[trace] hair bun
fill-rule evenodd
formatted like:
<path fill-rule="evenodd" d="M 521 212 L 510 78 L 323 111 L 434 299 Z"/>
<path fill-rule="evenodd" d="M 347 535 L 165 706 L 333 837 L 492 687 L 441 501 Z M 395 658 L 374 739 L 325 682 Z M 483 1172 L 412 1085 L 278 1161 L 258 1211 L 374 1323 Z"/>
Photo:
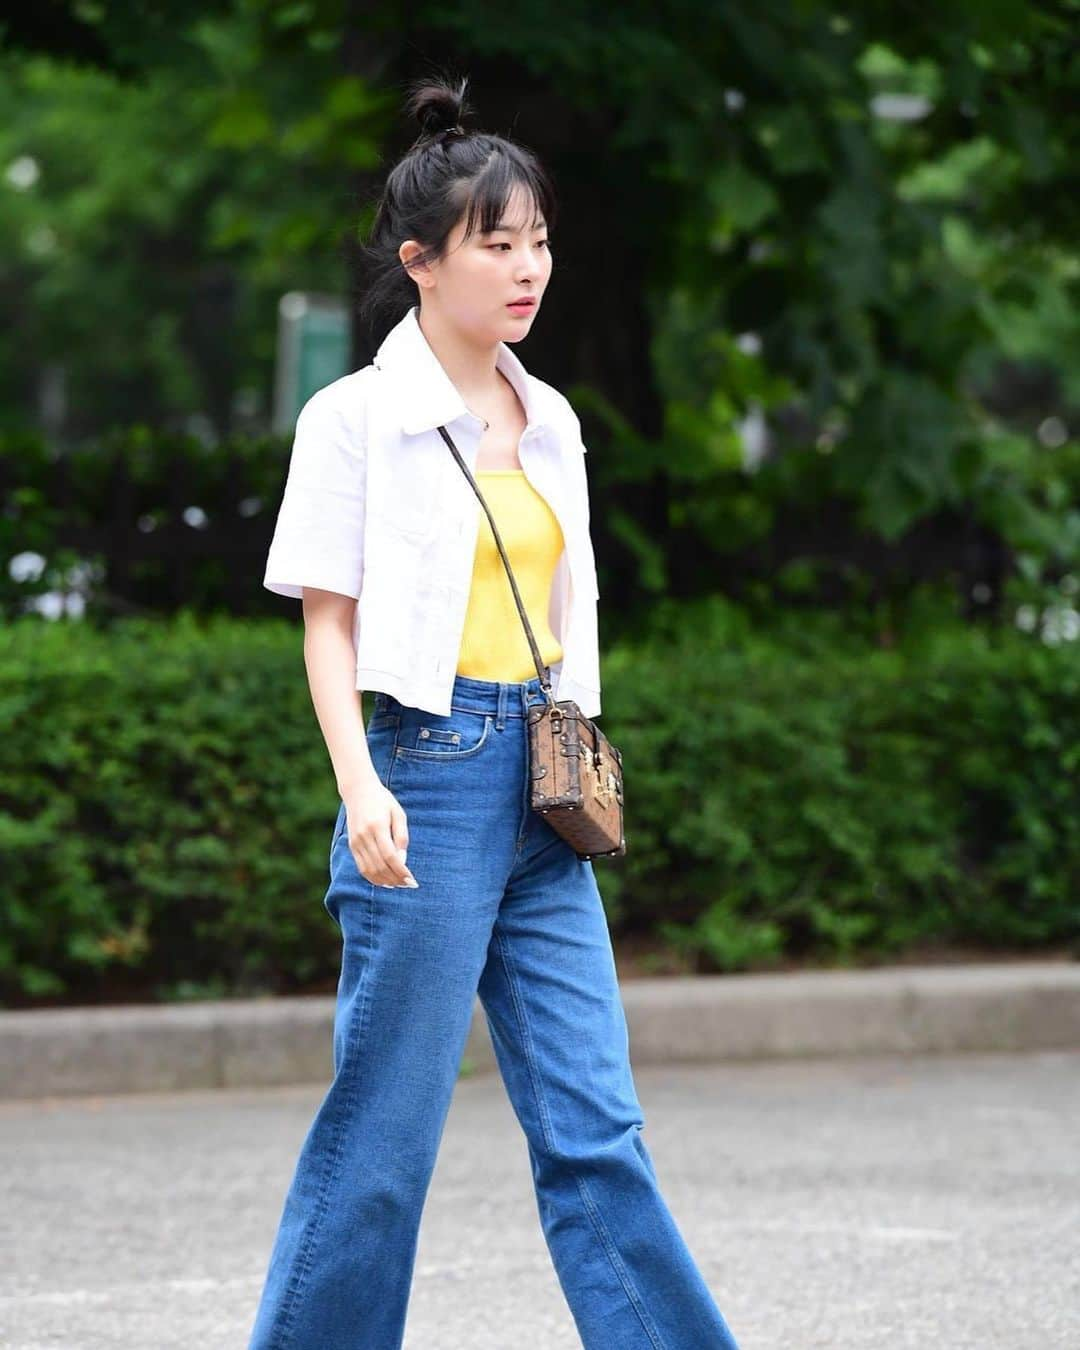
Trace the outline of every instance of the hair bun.
<path fill-rule="evenodd" d="M 409 114 L 417 119 L 425 136 L 432 137 L 444 132 L 456 129 L 463 130 L 461 123 L 469 108 L 464 97 L 468 78 L 463 76 L 456 86 L 443 79 L 428 79 L 413 85 L 410 90 L 406 107 Z"/>

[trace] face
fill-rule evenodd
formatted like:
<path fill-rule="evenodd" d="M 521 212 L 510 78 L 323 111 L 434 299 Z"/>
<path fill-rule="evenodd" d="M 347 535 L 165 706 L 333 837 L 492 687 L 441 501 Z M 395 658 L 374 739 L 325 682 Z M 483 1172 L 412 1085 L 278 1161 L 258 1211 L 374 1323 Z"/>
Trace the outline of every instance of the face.
<path fill-rule="evenodd" d="M 426 268 L 412 268 L 410 274 L 418 285 L 420 304 L 425 314 L 434 311 L 479 344 L 490 345 L 500 341 L 517 342 L 528 333 L 536 317 L 552 268 L 546 224 L 537 223 L 535 203 L 523 188 L 515 187 L 497 224 L 502 227 L 486 235 L 476 231 L 466 240 L 464 219 L 457 223 L 449 236 L 445 256 Z M 419 243 L 412 240 L 402 243 L 399 253 L 404 264 L 421 251 Z M 511 302 L 530 297 L 535 303 L 523 308 L 511 308 Z"/>

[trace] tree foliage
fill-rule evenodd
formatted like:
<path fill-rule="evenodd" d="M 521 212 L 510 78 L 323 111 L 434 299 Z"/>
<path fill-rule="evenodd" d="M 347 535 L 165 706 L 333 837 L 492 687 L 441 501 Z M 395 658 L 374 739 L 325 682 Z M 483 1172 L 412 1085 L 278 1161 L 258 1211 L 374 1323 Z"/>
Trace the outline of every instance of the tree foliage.
<path fill-rule="evenodd" d="M 769 543 L 776 568 L 797 561 L 801 526 L 824 503 L 846 505 L 815 558 L 844 570 L 865 534 L 900 549 L 920 525 L 983 541 L 963 583 L 997 583 L 1026 558 L 1057 579 L 1080 562 L 1076 480 L 1054 464 L 1072 434 L 1078 393 L 1077 118 L 1076 0 L 948 0 L 928 10 L 873 2 L 839 9 L 816 0 L 764 0 L 752 7 L 680 1 L 561 5 L 557 18 L 533 0 L 400 5 L 226 0 L 171 6 L 167 33 L 150 5 L 51 5 L 70 22 L 46 33 L 28 10 L 8 22 L 9 52 L 0 86 L 0 161 L 9 164 L 0 282 L 23 322 L 0 341 L 0 374 L 10 421 L 45 360 L 63 353 L 79 418 L 88 426 L 132 413 L 161 420 L 203 414 L 219 435 L 269 382 L 276 294 L 295 286 L 345 291 L 341 249 L 364 223 L 357 193 L 409 134 L 394 117 L 405 77 L 438 66 L 468 71 L 484 123 L 530 142 L 554 167 L 565 201 L 549 330 L 537 338 L 537 368 L 570 390 L 603 454 L 592 461 L 608 506 L 598 523 L 602 549 L 628 590 L 710 589 L 729 558 Z M 42 167 L 38 181 L 15 193 L 10 166 L 30 157 Z"/>

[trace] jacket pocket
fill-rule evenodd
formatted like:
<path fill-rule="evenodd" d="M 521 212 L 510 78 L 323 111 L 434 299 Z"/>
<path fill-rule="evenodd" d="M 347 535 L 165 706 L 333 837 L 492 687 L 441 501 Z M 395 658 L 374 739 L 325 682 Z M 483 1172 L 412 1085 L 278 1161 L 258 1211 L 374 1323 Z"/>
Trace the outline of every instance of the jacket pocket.
<path fill-rule="evenodd" d="M 428 435 L 404 438 L 393 450 L 385 472 L 377 481 L 377 489 L 373 490 L 371 508 L 388 527 L 399 534 L 414 538 L 425 538 L 436 528 L 441 518 L 436 508 L 440 500 L 440 487 L 445 466 Z M 436 433 L 431 434 L 445 455 L 450 453 Z"/>

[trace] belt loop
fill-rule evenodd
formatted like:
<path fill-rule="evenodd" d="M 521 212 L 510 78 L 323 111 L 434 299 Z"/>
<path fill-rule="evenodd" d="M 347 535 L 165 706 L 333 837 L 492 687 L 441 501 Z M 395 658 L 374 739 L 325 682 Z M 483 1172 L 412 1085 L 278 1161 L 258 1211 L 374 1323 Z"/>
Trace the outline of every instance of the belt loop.
<path fill-rule="evenodd" d="M 523 687 L 524 714 L 527 720 L 529 708 L 545 700 L 539 677 L 534 675 Z M 545 679 L 550 680 L 549 666 L 544 665 Z"/>
<path fill-rule="evenodd" d="M 508 683 L 499 681 L 496 717 L 496 729 L 500 731 L 504 730 L 506 722 L 509 687 Z"/>

